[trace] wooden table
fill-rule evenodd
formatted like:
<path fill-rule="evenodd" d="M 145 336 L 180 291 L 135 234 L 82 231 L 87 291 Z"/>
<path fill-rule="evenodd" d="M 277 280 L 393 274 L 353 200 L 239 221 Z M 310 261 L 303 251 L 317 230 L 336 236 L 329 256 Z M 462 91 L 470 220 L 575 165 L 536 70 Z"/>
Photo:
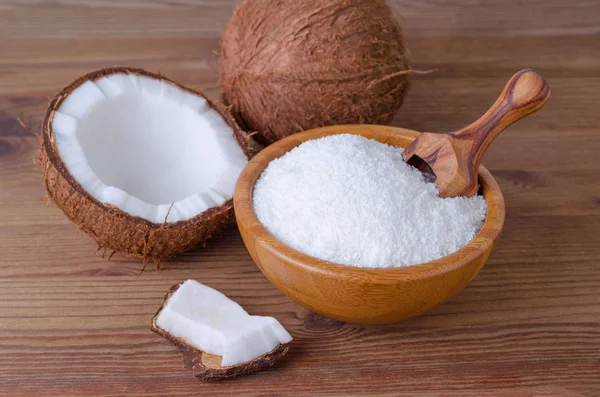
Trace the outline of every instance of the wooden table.
<path fill-rule="evenodd" d="M 364 326 L 337 322 L 312 313 L 287 299 L 262 276 L 245 250 L 235 225 L 231 225 L 205 246 L 167 263 L 159 273 L 139 262 L 115 255 L 110 262 L 95 254 L 96 244 L 76 229 L 53 204 L 47 202 L 37 159 L 38 139 L 19 126 L 17 116 L 38 130 L 50 96 L 77 76 L 102 66 L 127 64 L 161 72 L 186 85 L 205 89 L 211 98 L 218 97 L 215 75 L 217 39 L 232 11 L 234 1 L 200 0 L 88 0 L 28 1 L 0 0 L 0 396 L 128 396 L 315 395 L 574 396 L 600 396 L 600 116 L 598 100 L 600 89 L 600 3 L 594 0 L 472 1 L 397 1 L 415 68 L 439 68 L 436 74 L 416 77 L 408 99 L 395 124 L 417 130 L 448 131 L 469 124 L 489 106 L 513 72 L 524 67 L 535 67 L 549 82 L 554 95 L 543 111 L 513 126 L 496 141 L 483 161 L 499 181 L 507 203 L 506 227 L 500 242 L 484 270 L 462 293 L 425 315 L 393 326 Z M 198 381 L 184 368 L 177 349 L 149 331 L 150 320 L 169 286 L 188 278 L 195 278 L 226 293 L 254 314 L 275 315 L 296 338 L 290 353 L 271 370 L 231 381 L 210 384 Z"/>

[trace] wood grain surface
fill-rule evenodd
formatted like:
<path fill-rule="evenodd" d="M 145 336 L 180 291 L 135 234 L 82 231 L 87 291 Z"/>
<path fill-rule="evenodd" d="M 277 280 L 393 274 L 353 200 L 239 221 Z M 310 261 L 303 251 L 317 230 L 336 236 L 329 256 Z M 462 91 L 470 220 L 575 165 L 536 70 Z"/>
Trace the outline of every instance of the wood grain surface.
<path fill-rule="evenodd" d="M 552 88 L 552 98 L 539 113 L 512 126 L 495 141 L 482 162 L 496 177 L 505 196 L 507 211 L 505 230 L 486 267 L 462 293 L 425 315 L 390 326 L 363 326 L 328 320 L 292 303 L 265 279 L 249 256 L 233 223 L 205 246 L 164 264 L 159 273 L 139 262 L 115 255 L 109 263 L 96 253 L 96 243 L 78 231 L 54 205 L 46 203 L 40 169 L 37 159 L 38 139 L 19 126 L 17 116 L 38 130 L 49 98 L 77 76 L 98 68 L 117 65 L 137 66 L 159 72 L 217 98 L 215 71 L 218 37 L 232 11 L 233 1 L 203 0 L 0 0 L 0 396 L 280 396 L 388 395 L 395 396 L 600 396 L 600 114 L 596 97 L 600 89 L 600 2 L 593 0 L 464 1 L 418 0 L 393 1 L 402 18 L 414 68 L 438 68 L 435 74 L 416 77 L 406 103 L 394 124 L 411 129 L 439 132 L 456 130 L 479 117 L 492 103 L 510 75 L 527 66 L 540 71 Z M 252 314 L 274 315 L 295 337 L 289 353 L 269 371 L 226 382 L 202 383 L 183 367 L 182 358 L 174 347 L 150 331 L 150 322 L 170 285 L 192 277 L 220 290 L 244 306 Z"/>

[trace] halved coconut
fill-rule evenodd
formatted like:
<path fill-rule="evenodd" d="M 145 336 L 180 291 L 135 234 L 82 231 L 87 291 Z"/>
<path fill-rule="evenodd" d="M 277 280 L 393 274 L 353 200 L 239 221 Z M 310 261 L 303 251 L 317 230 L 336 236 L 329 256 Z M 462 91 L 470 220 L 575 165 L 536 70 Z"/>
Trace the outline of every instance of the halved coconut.
<path fill-rule="evenodd" d="M 234 377 L 270 367 L 288 351 L 288 344 L 293 339 L 275 318 L 269 317 L 251 316 L 239 305 L 218 291 L 193 280 L 189 280 L 171 287 L 162 306 L 152 320 L 151 329 L 171 342 L 182 352 L 186 366 L 198 377 L 205 380 L 214 380 Z"/>
<path fill-rule="evenodd" d="M 184 87 L 162 76 L 139 69 L 120 67 L 100 70 L 81 77 L 65 88 L 51 102 L 42 127 L 41 162 L 49 195 L 71 220 L 97 241 L 99 245 L 134 257 L 158 259 L 171 256 L 196 245 L 211 236 L 233 213 L 232 199 L 235 182 L 256 147 L 229 115 L 197 91 Z"/>

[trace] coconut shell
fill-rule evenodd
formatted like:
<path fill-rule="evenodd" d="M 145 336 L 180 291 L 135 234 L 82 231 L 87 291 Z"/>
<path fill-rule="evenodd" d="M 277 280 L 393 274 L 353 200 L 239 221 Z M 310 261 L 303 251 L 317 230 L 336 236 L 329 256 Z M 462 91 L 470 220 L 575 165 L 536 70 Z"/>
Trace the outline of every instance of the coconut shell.
<path fill-rule="evenodd" d="M 79 86 L 87 81 L 94 81 L 111 74 L 130 73 L 167 81 L 187 91 L 206 99 L 213 110 L 217 111 L 232 129 L 239 144 L 249 158 L 256 152 L 257 148 L 226 111 L 210 101 L 200 92 L 187 88 L 160 75 L 139 69 L 124 67 L 116 67 L 96 71 L 79 78 L 65 88 L 51 100 L 42 126 L 40 159 L 48 195 L 73 223 L 90 236 L 102 247 L 134 257 L 154 260 L 157 264 L 161 260 L 196 246 L 210 237 L 233 216 L 233 201 L 229 200 L 220 206 L 211 208 L 187 220 L 158 224 L 137 216 L 133 216 L 112 205 L 102 203 L 90 195 L 72 176 L 59 155 L 52 130 L 52 123 L 54 115 L 65 98 Z"/>
<path fill-rule="evenodd" d="M 185 366 L 190 369 L 195 376 L 205 381 L 227 379 L 269 368 L 279 359 L 286 354 L 289 348 L 287 344 L 279 344 L 273 350 L 250 361 L 231 366 L 221 367 L 222 357 L 204 352 L 189 345 L 183 340 L 172 335 L 157 327 L 156 322 L 159 314 L 166 304 L 169 299 L 181 285 L 181 283 L 171 287 L 165 297 L 163 304 L 151 321 L 151 330 L 166 339 L 178 348 L 182 354 Z"/>
<path fill-rule="evenodd" d="M 257 140 L 266 144 L 303 130 L 327 125 L 360 123 L 389 124 L 402 104 L 409 86 L 409 54 L 404 42 L 402 31 L 387 3 L 381 0 L 245 0 L 238 6 L 222 37 L 220 48 L 220 78 L 223 104 L 231 106 L 232 113 L 242 128 L 257 132 Z"/>

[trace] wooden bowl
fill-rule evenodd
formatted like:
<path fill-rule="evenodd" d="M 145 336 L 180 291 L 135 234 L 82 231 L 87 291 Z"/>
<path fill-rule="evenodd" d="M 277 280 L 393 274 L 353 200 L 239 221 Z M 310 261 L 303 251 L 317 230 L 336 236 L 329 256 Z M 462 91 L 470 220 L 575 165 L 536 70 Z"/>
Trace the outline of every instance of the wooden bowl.
<path fill-rule="evenodd" d="M 489 171 L 482 166 L 479 170 L 480 191 L 487 201 L 487 215 L 482 229 L 470 243 L 454 253 L 434 261 L 408 267 L 392 268 L 359 268 L 337 264 L 311 257 L 285 245 L 270 233 L 257 218 L 252 203 L 254 184 L 270 161 L 284 154 L 305 141 L 330 135 L 345 133 L 355 134 L 397 147 L 407 147 L 419 133 L 409 130 L 385 126 L 365 125 L 342 125 L 316 129 L 292 135 L 269 146 L 252 159 L 243 171 L 237 183 L 234 195 L 234 204 L 237 223 L 245 244 L 254 261 L 269 280 L 291 299 L 320 314 L 344 321 L 360 323 L 387 323 L 399 321 L 424 313 L 459 292 L 476 276 L 487 260 L 502 230 L 505 216 L 504 200 L 499 187 Z"/>

